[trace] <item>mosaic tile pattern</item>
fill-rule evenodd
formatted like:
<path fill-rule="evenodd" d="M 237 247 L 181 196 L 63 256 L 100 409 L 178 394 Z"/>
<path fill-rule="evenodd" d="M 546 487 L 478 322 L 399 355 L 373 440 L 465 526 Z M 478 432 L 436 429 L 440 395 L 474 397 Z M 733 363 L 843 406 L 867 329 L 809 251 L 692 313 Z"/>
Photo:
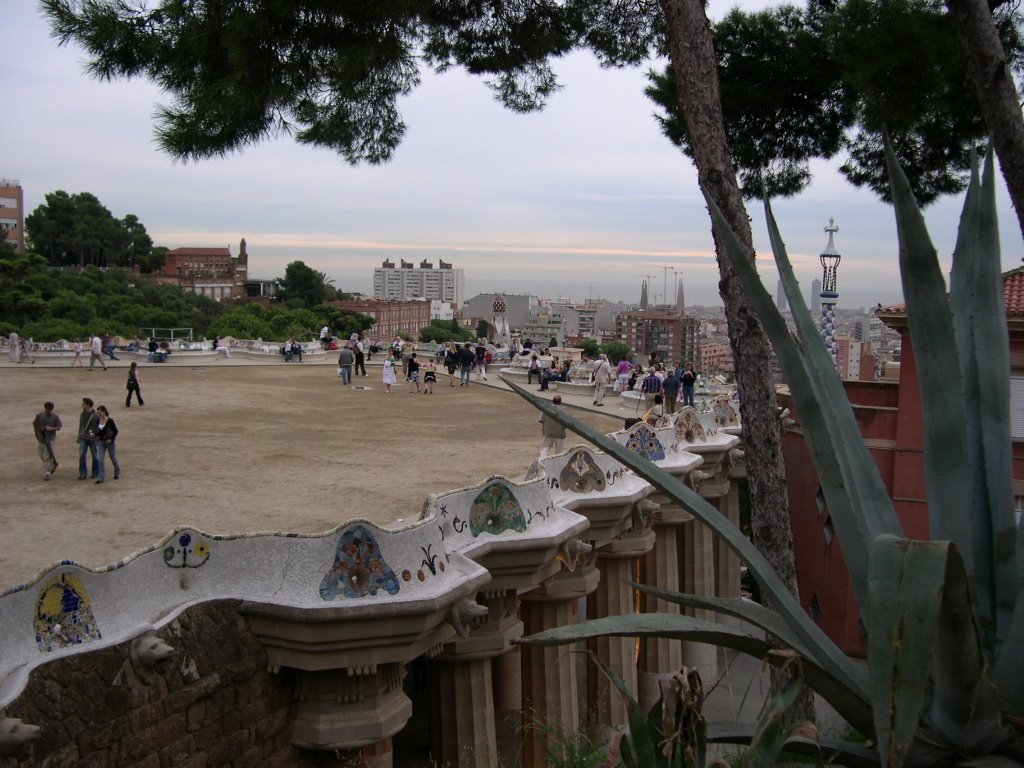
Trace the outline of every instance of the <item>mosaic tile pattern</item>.
<path fill-rule="evenodd" d="M 40 652 L 50 652 L 62 648 L 80 644 L 101 638 L 101 634 L 90 607 L 90 602 L 81 581 L 74 574 L 64 573 L 55 576 L 40 589 L 36 603 L 36 610 L 34 619 L 36 644 Z"/>
<path fill-rule="evenodd" d="M 206 563 L 210 555 L 209 545 L 202 541 L 195 541 L 190 533 L 186 532 L 179 535 L 175 543 L 170 543 L 164 548 L 163 556 L 166 566 L 174 568 L 198 568 Z"/>
<path fill-rule="evenodd" d="M 634 430 L 625 444 L 626 448 L 640 455 L 650 461 L 657 461 L 666 459 L 664 447 L 653 430 L 647 424 L 640 424 Z"/>
<path fill-rule="evenodd" d="M 519 502 L 509 487 L 503 483 L 495 483 L 486 487 L 474 498 L 470 511 L 470 531 L 474 538 L 484 532 L 496 535 L 508 530 L 519 532 L 525 532 L 527 528 L 526 518 Z"/>
<path fill-rule="evenodd" d="M 606 487 L 606 476 L 586 450 L 579 449 L 574 453 L 559 475 L 559 487 L 564 490 L 580 493 L 603 492 Z"/>
<path fill-rule="evenodd" d="M 339 595 L 348 598 L 358 598 L 366 596 L 374 596 L 382 589 L 392 596 L 400 591 L 400 583 L 394 572 L 384 559 L 374 535 L 364 526 L 358 525 L 344 531 L 339 540 L 334 563 L 321 582 L 319 590 L 321 598 L 326 601 L 337 599 Z"/>
<path fill-rule="evenodd" d="M 675 432 L 677 442 L 684 442 L 692 444 L 699 442 L 706 442 L 708 438 L 707 433 L 696 411 L 691 408 L 685 408 L 676 416 Z"/>
<path fill-rule="evenodd" d="M 712 406 L 714 411 L 716 424 L 721 427 L 739 426 L 739 420 L 738 413 L 728 397 L 724 396 L 714 399 Z"/>

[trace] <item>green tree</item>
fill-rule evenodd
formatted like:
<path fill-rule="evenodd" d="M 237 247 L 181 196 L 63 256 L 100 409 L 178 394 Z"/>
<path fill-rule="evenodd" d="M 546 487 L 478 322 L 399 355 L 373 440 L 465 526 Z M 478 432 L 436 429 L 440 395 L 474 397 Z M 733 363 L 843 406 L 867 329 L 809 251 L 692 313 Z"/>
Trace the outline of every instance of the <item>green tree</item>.
<path fill-rule="evenodd" d="M 600 353 L 600 346 L 598 340 L 588 337 L 577 342 L 574 346 L 583 350 L 586 355 L 591 358 L 596 358 Z"/>
<path fill-rule="evenodd" d="M 46 201 L 25 218 L 25 229 L 33 250 L 45 256 L 53 266 L 100 266 L 131 266 L 141 259 L 145 260 L 152 247 L 152 242 L 138 218 L 131 214 L 120 220 L 115 218 L 96 196 L 86 192 L 70 195 L 62 189 L 44 196 Z"/>
<path fill-rule="evenodd" d="M 602 345 L 602 350 L 608 357 L 610 362 L 616 365 L 623 359 L 630 359 L 631 351 L 625 343 L 617 340 L 610 340 Z"/>
<path fill-rule="evenodd" d="M 477 322 L 475 333 L 477 339 L 486 339 L 490 337 L 489 327 L 490 329 L 489 323 L 484 319 L 482 319 Z"/>
<path fill-rule="evenodd" d="M 420 329 L 419 336 L 419 342 L 434 342 L 455 341 L 460 342 L 471 341 L 475 338 L 472 332 L 462 327 L 457 320 L 434 320 L 428 325 Z"/>
<path fill-rule="evenodd" d="M 854 186 L 866 186 L 887 201 L 889 192 L 880 131 L 884 123 L 920 203 L 926 204 L 965 187 L 971 152 L 988 133 L 973 95 L 964 86 L 966 71 L 963 57 L 958 55 L 954 25 L 937 0 L 847 0 L 838 4 L 813 3 L 805 10 L 787 6 L 758 12 L 732 11 L 714 26 L 714 40 L 722 93 L 722 105 L 729 142 L 746 197 L 793 195 L 810 183 L 809 160 L 847 154 L 840 171 Z M 666 136 L 690 155 L 687 131 L 677 108 L 675 76 L 670 68 L 652 75 L 648 95 L 664 110 L 659 118 Z M 1022 53 L 1014 12 L 1007 11 L 1000 29 L 1016 61 Z"/>
<path fill-rule="evenodd" d="M 277 295 L 278 301 L 291 305 L 296 309 L 316 307 L 329 300 L 334 300 L 337 292 L 330 283 L 334 282 L 322 272 L 313 269 L 301 261 L 293 261 L 286 266 L 284 277 L 277 279 L 278 290 Z"/>

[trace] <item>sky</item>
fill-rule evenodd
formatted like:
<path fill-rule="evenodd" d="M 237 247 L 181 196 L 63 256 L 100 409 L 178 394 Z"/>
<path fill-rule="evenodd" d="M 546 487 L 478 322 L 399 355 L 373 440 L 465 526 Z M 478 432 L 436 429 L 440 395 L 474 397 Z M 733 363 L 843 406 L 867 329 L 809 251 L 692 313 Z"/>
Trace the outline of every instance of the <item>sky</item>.
<path fill-rule="evenodd" d="M 5 116 L 0 123 L 0 176 L 21 181 L 28 213 L 55 190 L 94 193 L 116 218 L 135 213 L 158 245 L 170 247 L 229 247 L 237 255 L 240 239 L 246 238 L 250 277 L 269 279 L 283 275 L 285 264 L 298 259 L 330 276 L 339 289 L 371 293 L 373 269 L 387 259 L 446 261 L 465 271 L 466 298 L 489 292 L 526 293 L 581 302 L 591 297 L 638 303 L 641 281 L 649 275 L 652 300 L 674 299 L 677 280 L 683 283 L 687 305 L 720 305 L 709 221 L 691 162 L 662 136 L 643 90 L 650 65 L 632 70 L 602 70 L 589 54 L 572 54 L 555 66 L 562 87 L 541 113 L 514 115 L 496 102 L 483 80 L 455 70 L 441 75 L 424 72 L 422 84 L 399 104 L 408 132 L 388 165 L 351 167 L 335 152 L 303 146 L 284 135 L 220 159 L 189 163 L 173 160 L 156 146 L 152 118 L 158 104 L 171 104 L 171 97 L 144 80 L 100 82 L 85 74 L 85 54 L 73 45 L 59 47 L 33 0 L 4 0 Z M 805 297 L 822 270 L 817 257 L 828 243 L 824 227 L 835 218 L 840 309 L 902 302 L 892 210 L 871 194 L 845 183 L 834 163 L 813 163 L 814 182 L 800 196 L 772 203 Z M 944 269 L 947 273 L 963 196 L 954 196 L 930 206 L 924 213 Z M 1004 270 L 1020 266 L 1024 248 L 1008 197 L 1000 179 L 998 196 Z M 759 202 L 750 209 L 761 277 L 773 296 L 778 283 Z M 736 3 L 710 0 L 709 13 L 717 19 Z M 745 0 L 741 7 L 760 8 L 773 4 L 762 0 Z"/>

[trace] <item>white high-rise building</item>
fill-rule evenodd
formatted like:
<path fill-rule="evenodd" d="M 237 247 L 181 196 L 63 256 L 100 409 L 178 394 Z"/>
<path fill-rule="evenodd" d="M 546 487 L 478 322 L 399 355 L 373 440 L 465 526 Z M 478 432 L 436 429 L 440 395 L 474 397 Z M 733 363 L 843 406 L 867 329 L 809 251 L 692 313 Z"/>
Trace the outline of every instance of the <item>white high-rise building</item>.
<path fill-rule="evenodd" d="M 441 260 L 436 270 L 432 263 L 425 260 L 417 266 L 402 259 L 398 268 L 391 260 L 385 260 L 380 268 L 374 269 L 374 296 L 379 299 L 390 300 L 428 299 L 451 303 L 455 308 L 462 305 L 464 289 L 464 270 L 453 268 L 451 264 Z"/>

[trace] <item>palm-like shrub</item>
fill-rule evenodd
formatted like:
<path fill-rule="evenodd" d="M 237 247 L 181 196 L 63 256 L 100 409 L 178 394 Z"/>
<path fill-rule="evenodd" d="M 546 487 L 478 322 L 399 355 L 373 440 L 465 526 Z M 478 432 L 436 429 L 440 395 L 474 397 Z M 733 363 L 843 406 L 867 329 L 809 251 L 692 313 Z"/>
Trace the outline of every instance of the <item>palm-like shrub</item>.
<path fill-rule="evenodd" d="M 525 642 L 556 645 L 598 635 L 652 635 L 709 642 L 783 665 L 798 656 L 803 680 L 876 746 L 874 752 L 833 743 L 827 749 L 837 764 L 863 765 L 866 759 L 887 766 L 1024 766 L 1024 589 L 1024 540 L 1013 509 L 1009 415 L 1009 357 L 997 231 L 992 153 L 987 153 L 983 180 L 975 165 L 960 224 L 949 294 L 916 201 L 890 150 L 888 159 L 899 238 L 900 263 L 908 318 L 920 380 L 931 541 L 906 539 L 879 474 L 864 444 L 841 383 L 800 292 L 769 205 L 765 203 L 771 243 L 796 324 L 792 334 L 713 201 L 707 197 L 715 221 L 785 373 L 818 474 L 868 634 L 868 673 L 852 663 L 806 614 L 762 556 L 718 511 L 676 478 L 517 386 L 516 390 L 538 408 L 608 452 L 715 531 L 740 556 L 759 583 L 770 608 L 737 600 L 672 595 L 677 602 L 741 618 L 746 628 L 727 627 L 693 617 L 658 614 L 616 616 L 536 634 Z M 793 653 L 772 653 L 766 634 Z M 643 585 L 644 592 L 670 597 Z"/>

